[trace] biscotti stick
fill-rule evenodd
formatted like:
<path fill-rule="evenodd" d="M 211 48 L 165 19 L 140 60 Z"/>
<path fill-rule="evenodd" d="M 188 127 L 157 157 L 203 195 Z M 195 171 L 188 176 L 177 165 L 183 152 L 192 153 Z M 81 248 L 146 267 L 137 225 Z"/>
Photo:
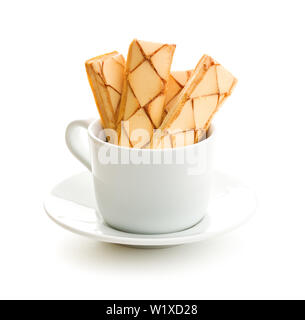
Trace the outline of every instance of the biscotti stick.
<path fill-rule="evenodd" d="M 152 138 L 150 142 L 146 147 L 146 148 L 153 149 L 165 149 L 172 148 L 172 141 L 170 135 L 168 135 L 162 136 L 160 130 L 156 130 L 154 133 Z"/>
<path fill-rule="evenodd" d="M 103 125 L 105 129 L 116 129 L 116 120 L 115 116 L 120 102 L 124 78 L 125 62 L 124 57 L 116 51 L 87 60 L 85 64 L 89 82 L 92 90 Z"/>
<path fill-rule="evenodd" d="M 223 102 L 231 93 L 237 81 L 231 73 L 224 69 L 221 65 L 214 61 L 211 57 L 204 55 L 200 60 L 195 69 L 194 72 L 179 95 L 176 105 L 172 107 L 163 121 L 160 127 L 163 134 L 176 134 L 180 132 L 186 132 L 194 130 L 195 136 L 195 143 L 198 138 L 198 133 L 201 129 L 207 131 L 210 125 L 213 116 Z"/>
<path fill-rule="evenodd" d="M 159 127 L 161 123 L 164 109 L 165 97 L 173 55 L 175 50 L 175 45 L 171 45 L 135 40 L 130 44 L 126 66 L 126 71 L 123 89 L 122 97 L 118 113 L 118 119 L 117 123 L 119 136 L 121 136 L 121 130 L 127 130 L 126 133 L 130 140 L 132 147 L 144 147 L 150 140 L 154 129 Z M 140 140 L 140 134 L 134 134 L 134 130 L 145 130 L 147 133 Z"/>
<path fill-rule="evenodd" d="M 173 71 L 170 75 L 167 88 L 165 102 L 165 111 L 168 112 L 171 108 L 173 106 L 177 103 L 177 100 L 179 96 L 179 94 L 182 90 L 189 79 L 193 71 L 191 70 L 187 70 L 189 71 Z"/>

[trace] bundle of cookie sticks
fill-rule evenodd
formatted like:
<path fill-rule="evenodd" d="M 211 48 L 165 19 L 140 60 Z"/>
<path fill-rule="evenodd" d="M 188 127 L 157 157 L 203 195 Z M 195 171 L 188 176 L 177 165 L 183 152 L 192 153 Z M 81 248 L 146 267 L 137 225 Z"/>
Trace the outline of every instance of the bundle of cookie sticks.
<path fill-rule="evenodd" d="M 194 70 L 171 72 L 171 66 L 176 45 L 156 43 L 137 40 L 133 40 L 130 46 L 126 64 L 124 57 L 116 51 L 93 58 L 86 62 L 87 73 L 104 129 L 107 129 L 108 142 L 132 148 L 146 148 L 150 149 L 173 148 L 190 145 L 199 142 L 205 137 L 213 116 L 231 93 L 237 82 L 236 78 L 222 66 L 208 55 L 203 55 L 197 64 Z"/>

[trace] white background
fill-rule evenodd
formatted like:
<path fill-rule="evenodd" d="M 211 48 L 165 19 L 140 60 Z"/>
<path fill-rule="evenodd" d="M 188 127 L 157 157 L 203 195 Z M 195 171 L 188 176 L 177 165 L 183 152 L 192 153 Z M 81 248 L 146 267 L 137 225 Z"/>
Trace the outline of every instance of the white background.
<path fill-rule="evenodd" d="M 304 76 L 305 72 L 304 53 L 304 1 L 156 1 L 30 1 L 1 1 L 0 6 L 0 105 L 1 111 L 0 134 L 1 143 L 0 258 L 0 298 L 131 298 L 192 298 L 205 299 L 228 298 L 305 298 L 305 212 L 304 197 L 305 165 L 304 145 L 305 131 Z M 232 72 L 239 80 L 236 90 L 216 117 L 214 123 L 218 130 L 216 161 L 217 168 L 241 179 L 256 191 L 259 201 L 259 207 L 255 216 L 247 225 L 231 234 L 213 241 L 168 249 L 148 251 L 97 243 L 64 231 L 47 219 L 42 206 L 44 197 L 53 186 L 65 178 L 84 169 L 69 153 L 64 142 L 65 127 L 71 120 L 98 116 L 85 73 L 84 60 L 116 49 L 126 55 L 129 44 L 133 38 L 178 44 L 172 69 L 193 68 L 202 54 L 210 54 Z"/>

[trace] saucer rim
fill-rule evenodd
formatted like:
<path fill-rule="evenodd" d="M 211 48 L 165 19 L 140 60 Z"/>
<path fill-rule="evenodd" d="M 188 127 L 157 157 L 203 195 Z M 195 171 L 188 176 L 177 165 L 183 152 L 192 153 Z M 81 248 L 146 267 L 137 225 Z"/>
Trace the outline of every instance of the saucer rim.
<path fill-rule="evenodd" d="M 101 234 L 99 235 L 84 231 L 78 229 L 62 222 L 51 214 L 49 211 L 48 206 L 49 201 L 56 201 L 58 200 L 67 201 L 72 204 L 81 206 L 83 206 L 72 201 L 53 195 L 50 191 L 45 200 L 43 206 L 46 213 L 49 218 L 58 225 L 66 230 L 78 235 L 102 242 L 124 245 L 143 247 L 153 247 L 155 246 L 160 247 L 173 246 L 193 243 L 207 240 L 224 235 L 239 228 L 250 220 L 256 212 L 257 204 L 257 198 L 254 191 L 242 183 L 241 184 L 242 186 L 252 192 L 254 198 L 255 204 L 251 213 L 246 214 L 244 218 L 231 226 L 219 231 L 213 232 L 207 230 L 199 233 L 186 235 L 178 235 L 186 230 L 183 230 L 179 232 L 150 235 L 129 233 L 115 229 L 108 225 L 105 225 L 109 228 L 123 233 L 128 236 L 122 237 L 118 235 L 111 235 L 103 234 L 101 229 Z M 202 223 L 209 219 L 209 215 L 207 215 L 197 224 L 187 230 L 190 231 Z M 173 234 L 177 234 L 177 237 L 165 237 Z M 159 238 L 152 238 L 149 236 L 163 236 Z M 146 237 L 146 238 L 138 237 L 140 238 L 135 237 L 136 235 Z M 96 211 L 93 208 L 85 207 L 88 209 Z M 66 179 L 74 177 L 79 174 L 76 174 Z"/>

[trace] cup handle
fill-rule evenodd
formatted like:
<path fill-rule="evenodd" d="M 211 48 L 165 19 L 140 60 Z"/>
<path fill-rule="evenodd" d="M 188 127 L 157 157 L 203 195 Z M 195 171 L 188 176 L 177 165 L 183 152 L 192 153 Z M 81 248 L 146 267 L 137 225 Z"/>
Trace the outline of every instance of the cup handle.
<path fill-rule="evenodd" d="M 66 144 L 71 153 L 82 163 L 92 172 L 90 157 L 89 144 L 85 145 L 81 143 L 79 137 L 84 128 L 85 129 L 87 133 L 89 126 L 93 119 L 89 119 L 87 120 L 77 120 L 70 123 L 67 127 L 65 136 L 66 142 Z"/>

